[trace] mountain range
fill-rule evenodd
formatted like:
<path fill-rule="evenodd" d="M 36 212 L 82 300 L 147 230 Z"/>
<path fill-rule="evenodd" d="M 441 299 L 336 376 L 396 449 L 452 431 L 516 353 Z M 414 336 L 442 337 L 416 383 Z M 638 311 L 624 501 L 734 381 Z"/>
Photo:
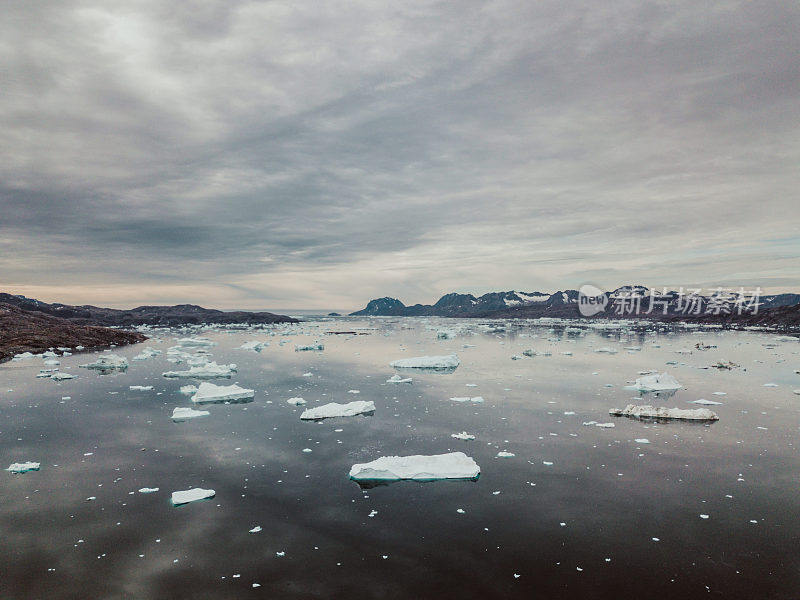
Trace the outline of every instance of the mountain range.
<path fill-rule="evenodd" d="M 578 307 L 579 290 L 565 290 L 549 294 L 541 292 L 492 292 L 477 297 L 471 294 L 450 293 L 443 296 L 433 305 L 417 304 L 406 306 L 397 298 L 385 297 L 371 300 L 364 309 L 350 313 L 354 316 L 427 316 L 499 318 L 534 318 L 543 317 L 576 318 L 581 317 Z M 595 316 L 604 318 L 615 317 L 633 318 L 642 317 L 664 320 L 707 320 L 719 322 L 746 320 L 769 321 L 769 316 L 781 315 L 780 321 L 795 320 L 792 316 L 800 306 L 800 294 L 788 293 L 758 296 L 758 309 L 755 314 L 737 315 L 714 308 L 732 297 L 713 293 L 709 295 L 689 297 L 676 291 L 650 294 L 648 287 L 637 285 L 627 285 L 605 293 L 607 300 L 607 308 Z M 637 315 L 632 311 L 616 314 L 620 306 L 634 307 L 630 298 L 637 293 L 641 298 L 637 307 Z M 779 313 L 771 311 L 783 307 L 790 308 Z M 760 314 L 762 319 L 753 319 Z M 688 311 L 686 305 L 692 303 Z"/>
<path fill-rule="evenodd" d="M 297 319 L 267 312 L 225 311 L 204 308 L 198 305 L 186 304 L 167 306 L 142 306 L 128 310 L 97 307 L 90 305 L 76 306 L 58 303 L 48 303 L 18 295 L 0 293 L 0 303 L 14 306 L 23 310 L 43 313 L 65 319 L 75 324 L 126 327 L 140 325 L 163 326 L 174 326 L 198 324 L 231 324 L 235 323 L 256 324 L 264 324 L 290 322 L 297 322 Z"/>

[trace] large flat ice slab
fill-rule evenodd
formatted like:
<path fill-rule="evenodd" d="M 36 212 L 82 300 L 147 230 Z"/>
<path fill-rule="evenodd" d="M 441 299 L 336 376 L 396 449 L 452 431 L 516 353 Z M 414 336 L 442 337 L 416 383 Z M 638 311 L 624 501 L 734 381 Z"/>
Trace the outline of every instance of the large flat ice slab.
<path fill-rule="evenodd" d="M 432 369 L 440 370 L 455 369 L 460 365 L 460 361 L 457 355 L 452 355 L 430 356 L 424 356 L 414 357 L 396 360 L 390 363 L 390 367 L 399 368 Z"/>
<path fill-rule="evenodd" d="M 94 363 L 90 363 L 79 366 L 83 368 L 103 370 L 110 369 L 126 369 L 129 365 L 128 360 L 124 357 L 114 354 L 100 355 Z"/>
<path fill-rule="evenodd" d="M 219 365 L 213 361 L 203 365 L 192 366 L 188 371 L 170 371 L 162 373 L 164 377 L 173 378 L 230 378 L 232 373 L 236 371 L 236 364 L 224 365 Z"/>
<path fill-rule="evenodd" d="M 350 478 L 356 480 L 401 480 L 405 479 L 425 481 L 447 479 L 476 479 L 480 473 L 480 468 L 473 459 L 462 452 L 454 452 L 438 455 L 385 456 L 368 463 L 353 465 L 349 473 Z"/>
<path fill-rule="evenodd" d="M 172 504 L 175 506 L 209 498 L 213 498 L 215 495 L 215 490 L 198 488 L 192 488 L 192 489 L 181 491 L 176 491 L 172 493 L 171 498 Z"/>
<path fill-rule="evenodd" d="M 345 404 L 331 403 L 305 410 L 301 415 L 301 419 L 308 420 L 338 417 L 348 417 L 375 411 L 375 406 L 373 401 L 355 401 Z"/>
<path fill-rule="evenodd" d="M 40 468 L 40 462 L 24 462 L 22 463 L 12 463 L 6 470 L 13 473 L 24 473 L 30 471 L 38 471 Z"/>
<path fill-rule="evenodd" d="M 207 382 L 202 382 L 197 390 L 191 399 L 195 403 L 210 403 L 248 399 L 254 397 L 254 390 L 241 387 L 235 384 L 227 386 L 220 386 Z"/>
<path fill-rule="evenodd" d="M 634 386 L 637 390 L 645 392 L 658 391 L 677 390 L 683 387 L 674 376 L 666 372 L 659 374 L 652 374 L 636 379 Z"/>
<path fill-rule="evenodd" d="M 685 420 L 710 421 L 715 421 L 719 419 L 718 415 L 707 408 L 687 409 L 660 407 L 656 407 L 649 405 L 637 405 L 629 404 L 623 409 L 612 408 L 608 413 L 614 416 L 627 416 L 638 418 L 670 419 Z"/>

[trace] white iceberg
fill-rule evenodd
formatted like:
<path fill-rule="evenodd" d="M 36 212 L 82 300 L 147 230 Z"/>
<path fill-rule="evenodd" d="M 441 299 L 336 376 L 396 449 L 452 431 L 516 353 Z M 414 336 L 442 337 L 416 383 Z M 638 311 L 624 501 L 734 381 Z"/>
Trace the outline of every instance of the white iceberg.
<path fill-rule="evenodd" d="M 287 404 L 298 406 L 306 404 L 306 401 L 301 397 L 294 397 L 287 400 Z"/>
<path fill-rule="evenodd" d="M 201 410 L 197 410 L 187 407 L 176 407 L 173 412 L 171 419 L 174 421 L 182 421 L 193 418 L 207 416 L 211 413 L 209 411 Z"/>
<path fill-rule="evenodd" d="M 262 349 L 269 346 L 269 342 L 263 341 L 250 341 L 242 344 L 238 349 L 247 350 L 258 352 L 261 352 Z"/>
<path fill-rule="evenodd" d="M 704 399 L 700 399 L 693 401 L 689 402 L 691 403 L 701 405 L 710 405 L 708 406 L 717 405 L 722 405 L 723 403 L 711 400 Z"/>
<path fill-rule="evenodd" d="M 484 403 L 484 398 L 480 396 L 474 397 L 451 397 L 450 400 L 461 403 L 467 402 L 478 403 Z"/>
<path fill-rule="evenodd" d="M 152 385 L 148 386 L 138 385 L 132 385 L 128 388 L 132 391 L 149 391 L 153 390 L 153 386 Z"/>
<path fill-rule="evenodd" d="M 400 374 L 395 374 L 385 382 L 388 383 L 397 384 L 402 383 L 412 383 L 412 378 L 404 378 L 399 375 Z"/>
<path fill-rule="evenodd" d="M 115 369 L 127 369 L 129 365 L 128 360 L 124 357 L 114 354 L 100 355 L 94 363 L 90 363 L 82 365 L 79 367 L 90 369 L 106 370 Z"/>
<path fill-rule="evenodd" d="M 515 454 L 510 452 L 505 451 L 501 451 L 497 453 L 497 457 L 502 458 L 511 458 L 516 456 Z"/>
<path fill-rule="evenodd" d="M 648 375 L 643 377 L 637 378 L 633 387 L 638 390 L 644 392 L 675 390 L 681 389 L 683 386 L 679 383 L 675 377 L 670 374 L 666 373 Z"/>
<path fill-rule="evenodd" d="M 345 404 L 331 403 L 305 410 L 301 415 L 301 419 L 308 420 L 338 417 L 348 417 L 375 411 L 375 406 L 373 401 L 355 401 Z"/>
<path fill-rule="evenodd" d="M 176 491 L 172 493 L 171 498 L 172 504 L 175 506 L 209 498 L 213 498 L 215 495 L 215 491 L 211 489 L 194 488 L 182 491 Z"/>
<path fill-rule="evenodd" d="M 683 420 L 715 421 L 719 419 L 718 415 L 707 408 L 687 409 L 660 407 L 654 407 L 650 405 L 637 405 L 629 404 L 626 408 L 622 409 L 613 408 L 608 413 L 614 416 L 628 416 L 636 418 L 670 419 Z"/>
<path fill-rule="evenodd" d="M 356 480 L 402 480 L 407 479 L 425 481 L 448 479 L 476 479 L 480 473 L 480 468 L 473 459 L 460 451 L 438 455 L 384 456 L 368 463 L 354 464 L 349 473 L 350 478 Z"/>
<path fill-rule="evenodd" d="M 320 343 L 308 345 L 295 345 L 295 352 L 304 351 L 320 351 L 324 350 L 324 345 Z"/>
<path fill-rule="evenodd" d="M 452 438 L 458 439 L 466 441 L 470 441 L 475 439 L 475 436 L 464 431 L 464 432 L 454 434 L 450 434 Z"/>
<path fill-rule="evenodd" d="M 235 384 L 227 386 L 220 386 L 207 382 L 202 382 L 197 391 L 191 398 L 192 402 L 197 403 L 214 403 L 219 402 L 249 399 L 254 397 L 254 390 L 241 387 Z"/>
<path fill-rule="evenodd" d="M 30 471 L 38 471 L 40 468 L 40 462 L 24 462 L 22 463 L 13 463 L 5 470 L 14 473 L 24 473 Z"/>
<path fill-rule="evenodd" d="M 213 361 L 206 364 L 193 366 L 187 371 L 170 371 L 162 373 L 164 377 L 173 378 L 230 378 L 232 373 L 236 371 L 236 364 L 224 365 L 219 365 Z"/>
<path fill-rule="evenodd" d="M 51 375 L 51 379 L 57 381 L 73 379 L 78 376 L 72 374 L 61 372 L 56 372 Z"/>
<path fill-rule="evenodd" d="M 191 395 L 195 393 L 198 389 L 197 386 L 193 385 L 184 385 L 186 386 L 182 386 L 179 390 L 181 394 L 187 395 Z"/>
<path fill-rule="evenodd" d="M 12 360 L 23 360 L 30 359 L 36 356 L 36 355 L 30 352 L 22 352 L 24 353 L 19 353 L 14 355 Z"/>
<path fill-rule="evenodd" d="M 182 338 L 177 340 L 177 345 L 184 347 L 208 347 L 215 346 L 217 342 L 214 342 L 206 338 L 198 337 L 192 338 Z"/>
<path fill-rule="evenodd" d="M 152 488 L 145 487 L 139 489 L 138 492 L 144 494 L 148 494 L 158 492 L 160 488 L 156 487 Z"/>
<path fill-rule="evenodd" d="M 390 363 L 391 367 L 398 368 L 433 369 L 438 370 L 444 370 L 455 369 L 460 365 L 460 361 L 457 355 L 432 356 L 426 356 L 414 357 L 396 360 Z"/>

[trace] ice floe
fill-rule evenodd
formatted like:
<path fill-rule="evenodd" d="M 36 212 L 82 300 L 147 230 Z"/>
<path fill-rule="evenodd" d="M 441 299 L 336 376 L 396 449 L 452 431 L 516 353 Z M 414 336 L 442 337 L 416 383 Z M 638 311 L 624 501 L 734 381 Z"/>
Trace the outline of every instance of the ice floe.
<path fill-rule="evenodd" d="M 14 473 L 24 473 L 30 471 L 38 471 L 40 468 L 40 462 L 23 462 L 21 463 L 13 463 L 5 470 Z"/>
<path fill-rule="evenodd" d="M 294 398 L 289 398 L 287 401 L 288 404 L 298 406 L 306 404 L 306 401 L 301 397 L 292 397 Z"/>
<path fill-rule="evenodd" d="M 719 419 L 718 415 L 707 408 L 687 409 L 660 407 L 656 407 L 649 405 L 639 405 L 629 404 L 623 409 L 613 408 L 608 413 L 614 416 L 628 416 L 636 418 L 670 419 L 683 420 L 715 421 Z"/>
<path fill-rule="evenodd" d="M 193 488 L 188 490 L 178 491 L 173 492 L 171 496 L 171 502 L 175 506 L 209 498 L 213 498 L 215 495 L 215 491 L 211 489 Z"/>
<path fill-rule="evenodd" d="M 388 383 L 397 384 L 402 383 L 412 383 L 412 378 L 404 378 L 399 375 L 400 374 L 395 374 L 385 382 Z"/>
<path fill-rule="evenodd" d="M 261 352 L 261 350 L 269 346 L 269 342 L 261 341 L 250 341 L 242 344 L 238 349 L 247 350 L 258 352 Z"/>
<path fill-rule="evenodd" d="M 390 363 L 391 367 L 398 368 L 429 369 L 436 370 L 448 370 L 455 369 L 460 365 L 460 361 L 457 355 L 452 355 L 430 356 L 424 356 L 414 357 L 396 360 Z"/>
<path fill-rule="evenodd" d="M 213 361 L 203 365 L 191 366 L 189 370 L 183 371 L 172 371 L 164 372 L 163 376 L 169 378 L 230 378 L 232 373 L 236 371 L 237 364 L 219 365 Z"/>
<path fill-rule="evenodd" d="M 454 452 L 438 455 L 384 456 L 368 463 L 354 464 L 349 473 L 350 478 L 356 480 L 401 480 L 408 479 L 425 481 L 447 479 L 476 479 L 480 473 L 480 468 L 472 458 L 461 452 Z"/>
<path fill-rule="evenodd" d="M 55 381 L 59 381 L 73 379 L 78 376 L 71 374 L 63 372 L 56 372 L 51 375 L 51 379 Z"/>
<path fill-rule="evenodd" d="M 133 391 L 149 391 L 153 390 L 153 386 L 132 385 L 128 388 Z"/>
<path fill-rule="evenodd" d="M 79 367 L 90 369 L 102 370 L 121 369 L 127 369 L 129 365 L 128 360 L 124 357 L 114 354 L 108 354 L 99 356 L 98 356 L 95 362 L 82 365 Z"/>
<path fill-rule="evenodd" d="M 370 413 L 375 411 L 375 406 L 373 401 L 355 401 L 345 404 L 331 403 L 305 410 L 301 415 L 300 419 L 309 420 L 340 417 L 348 417 L 366 413 Z"/>
<path fill-rule="evenodd" d="M 227 401 L 232 401 L 249 399 L 254 397 L 254 390 L 241 387 L 235 384 L 227 386 L 220 386 L 207 382 L 202 382 L 197 391 L 191 398 L 192 402 L 199 404 L 204 403 L 217 403 Z"/>
<path fill-rule="evenodd" d="M 679 383 L 675 377 L 670 374 L 666 373 L 648 375 L 636 379 L 635 383 L 633 387 L 638 390 L 644 392 L 676 390 L 681 389 L 683 386 Z"/>
<path fill-rule="evenodd" d="M 323 351 L 325 346 L 321 343 L 314 343 L 316 344 L 304 345 L 295 345 L 295 352 L 306 351 Z"/>
<path fill-rule="evenodd" d="M 174 421 L 183 421 L 189 419 L 206 416 L 210 415 L 210 411 L 201 410 L 197 410 L 187 407 L 175 407 L 171 419 Z"/>
<path fill-rule="evenodd" d="M 474 397 L 451 397 L 450 400 L 461 403 L 467 402 L 478 403 L 484 403 L 484 398 L 480 396 Z"/>
<path fill-rule="evenodd" d="M 452 438 L 458 439 L 466 441 L 470 441 L 475 439 L 475 436 L 464 431 L 464 432 L 452 434 L 451 435 Z"/>

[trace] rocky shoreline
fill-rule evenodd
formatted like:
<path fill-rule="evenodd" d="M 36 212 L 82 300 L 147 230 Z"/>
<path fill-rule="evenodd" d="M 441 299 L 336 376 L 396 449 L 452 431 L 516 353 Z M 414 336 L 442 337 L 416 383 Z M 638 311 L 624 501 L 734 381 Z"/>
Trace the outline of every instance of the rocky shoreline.
<path fill-rule="evenodd" d="M 80 345 L 86 351 L 131 344 L 143 341 L 148 338 L 141 333 L 99 326 L 79 325 L 62 318 L 35 311 L 28 311 L 9 304 L 0 303 L 0 363 L 10 359 L 15 355 L 26 352 L 38 354 L 53 348 L 66 347 L 74 349 Z"/>

